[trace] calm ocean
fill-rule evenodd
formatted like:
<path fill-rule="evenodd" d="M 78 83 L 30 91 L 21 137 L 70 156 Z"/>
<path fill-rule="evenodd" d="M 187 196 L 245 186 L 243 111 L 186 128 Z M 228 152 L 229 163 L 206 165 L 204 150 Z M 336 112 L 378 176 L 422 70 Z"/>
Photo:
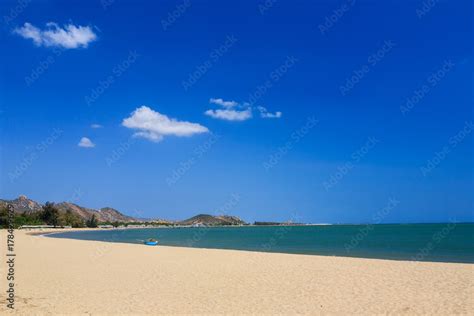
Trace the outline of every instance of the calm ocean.
<path fill-rule="evenodd" d="M 159 239 L 160 245 L 188 247 L 230 249 L 316 255 L 339 256 L 407 260 L 474 263 L 474 223 L 447 223 L 445 224 L 397 224 L 363 225 L 294 226 L 261 226 L 194 228 L 168 228 L 134 229 L 124 230 L 116 229 L 97 231 L 68 232 L 50 235 L 50 237 L 132 243 L 142 243 L 144 239 L 153 238 Z"/>

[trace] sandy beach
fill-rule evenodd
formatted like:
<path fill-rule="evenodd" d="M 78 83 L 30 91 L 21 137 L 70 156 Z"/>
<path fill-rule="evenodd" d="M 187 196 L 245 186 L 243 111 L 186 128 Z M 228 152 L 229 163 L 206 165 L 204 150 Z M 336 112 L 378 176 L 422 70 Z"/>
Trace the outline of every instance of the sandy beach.
<path fill-rule="evenodd" d="M 43 314 L 237 314 L 412 314 L 474 314 L 474 265 L 450 263 L 421 263 L 398 261 L 265 253 L 225 250 L 197 249 L 158 246 L 150 247 L 139 245 L 48 238 L 44 236 L 32 236 L 23 231 L 15 231 L 15 313 L 28 315 Z M 1 300 L 0 313 L 10 312 L 5 303 L 7 286 L 4 279 L 1 283 Z M 5 259 L 6 242 L 1 242 L 2 263 L 0 267 L 1 277 L 5 279 L 6 266 Z M 5 241 L 6 231 L 2 229 L 1 240 Z"/>

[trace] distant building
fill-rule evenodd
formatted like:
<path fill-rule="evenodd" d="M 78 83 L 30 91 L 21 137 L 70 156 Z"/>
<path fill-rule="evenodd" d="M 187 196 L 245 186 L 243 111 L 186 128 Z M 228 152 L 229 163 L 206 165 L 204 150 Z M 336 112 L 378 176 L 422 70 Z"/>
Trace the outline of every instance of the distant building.
<path fill-rule="evenodd" d="M 206 227 L 206 225 L 204 223 L 200 222 L 196 223 L 195 223 L 191 226 L 194 227 Z"/>
<path fill-rule="evenodd" d="M 56 228 L 61 228 L 59 227 L 55 227 L 51 225 L 23 225 L 18 228 L 20 229 L 39 229 Z"/>
<path fill-rule="evenodd" d="M 140 224 L 142 225 L 129 225 L 126 227 L 131 228 L 139 228 L 148 227 L 144 224 Z"/>
<path fill-rule="evenodd" d="M 110 225 L 98 225 L 98 228 L 102 228 L 107 229 L 114 228 L 114 226 Z"/>

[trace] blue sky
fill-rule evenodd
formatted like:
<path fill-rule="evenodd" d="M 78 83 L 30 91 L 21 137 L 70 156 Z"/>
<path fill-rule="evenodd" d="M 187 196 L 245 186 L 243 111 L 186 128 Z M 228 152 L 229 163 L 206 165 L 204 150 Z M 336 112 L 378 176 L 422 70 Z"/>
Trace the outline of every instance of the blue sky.
<path fill-rule="evenodd" d="M 1 198 L 14 198 L 22 193 L 40 202 L 68 200 L 92 208 L 110 206 L 134 216 L 180 219 L 201 213 L 238 215 L 246 220 L 290 220 L 333 223 L 473 221 L 473 190 L 472 5 L 470 1 L 324 1 L 159 1 L 94 1 L 1 1 L 1 35 Z"/>

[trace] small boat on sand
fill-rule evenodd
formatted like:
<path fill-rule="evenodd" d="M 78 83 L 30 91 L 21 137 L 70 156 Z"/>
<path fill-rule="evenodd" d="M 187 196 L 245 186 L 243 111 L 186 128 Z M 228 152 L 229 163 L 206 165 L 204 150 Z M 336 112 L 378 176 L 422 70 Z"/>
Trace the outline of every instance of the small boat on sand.
<path fill-rule="evenodd" d="M 150 238 L 144 241 L 144 243 L 145 245 L 154 246 L 158 244 L 158 240 L 151 238 Z"/>

